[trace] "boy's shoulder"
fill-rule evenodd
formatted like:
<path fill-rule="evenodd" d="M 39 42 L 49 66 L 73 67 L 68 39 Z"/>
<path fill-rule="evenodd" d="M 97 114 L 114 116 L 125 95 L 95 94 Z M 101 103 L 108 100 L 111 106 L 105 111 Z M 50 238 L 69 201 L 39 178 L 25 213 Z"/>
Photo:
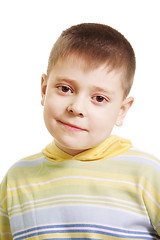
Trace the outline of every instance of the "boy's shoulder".
<path fill-rule="evenodd" d="M 33 174 L 33 172 L 36 172 L 38 168 L 42 166 L 42 164 L 47 160 L 41 152 L 36 154 L 35 154 L 21 159 L 14 163 L 9 169 L 6 175 L 8 179 L 9 178 L 16 178 L 21 176 L 25 176 L 26 173 L 29 172 Z"/>
<path fill-rule="evenodd" d="M 19 167 L 30 167 L 34 166 L 33 167 L 37 165 L 42 163 L 45 159 L 43 153 L 41 152 L 39 153 L 37 153 L 33 155 L 30 155 L 26 157 L 19 160 L 12 165 L 10 169 L 16 168 Z"/>
<path fill-rule="evenodd" d="M 138 171 L 138 166 L 140 171 L 141 170 L 145 171 L 145 169 L 149 169 L 151 170 L 153 169 L 159 172 L 160 172 L 160 159 L 159 159 L 153 155 L 149 153 L 139 149 L 135 147 L 132 147 L 119 157 L 119 158 L 129 164 L 134 166 L 135 165 Z"/>
<path fill-rule="evenodd" d="M 138 147 L 134 147 L 134 146 L 130 148 L 125 154 L 126 156 L 130 156 L 131 158 L 134 157 L 136 159 L 142 159 L 140 160 L 145 159 L 151 161 L 156 162 L 160 164 L 160 160 L 152 154 L 137 148 Z"/>

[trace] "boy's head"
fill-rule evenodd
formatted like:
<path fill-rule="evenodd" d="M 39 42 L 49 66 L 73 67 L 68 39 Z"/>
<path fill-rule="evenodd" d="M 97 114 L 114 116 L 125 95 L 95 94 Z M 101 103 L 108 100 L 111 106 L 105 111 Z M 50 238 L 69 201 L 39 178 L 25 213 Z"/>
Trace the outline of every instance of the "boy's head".
<path fill-rule="evenodd" d="M 122 81 L 122 87 L 124 91 L 124 98 L 128 95 L 132 85 L 136 66 L 135 59 L 135 55 L 132 47 L 126 38 L 120 33 L 116 30 L 108 26 L 102 24 L 90 23 L 86 23 L 82 24 L 76 25 L 64 30 L 54 45 L 50 54 L 48 64 L 47 75 L 48 75 L 58 60 L 58 59 L 66 57 L 71 54 L 75 54 L 78 58 L 82 58 L 86 63 L 86 70 L 94 69 L 99 66 L 103 64 L 110 67 L 110 70 L 116 69 L 120 69 L 124 74 Z"/>
<path fill-rule="evenodd" d="M 128 94 L 132 84 L 135 68 L 135 59 L 133 49 L 127 40 L 119 33 L 115 30 L 107 26 L 99 24 L 82 24 L 74 26 L 63 32 L 55 44 L 51 52 L 48 66 L 47 75 L 43 74 L 41 83 L 42 99 L 42 104 L 44 107 L 44 118 L 46 126 L 49 131 L 54 138 L 57 146 L 64 151 L 72 155 L 77 154 L 85 150 L 96 146 L 110 136 L 114 125 L 121 126 L 124 118 L 133 101 L 133 97 L 125 98 Z"/>

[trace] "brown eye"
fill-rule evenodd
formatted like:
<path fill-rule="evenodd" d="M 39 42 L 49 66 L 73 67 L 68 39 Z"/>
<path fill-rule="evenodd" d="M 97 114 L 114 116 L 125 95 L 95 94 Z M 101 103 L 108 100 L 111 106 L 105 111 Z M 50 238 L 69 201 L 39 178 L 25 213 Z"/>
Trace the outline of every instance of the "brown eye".
<path fill-rule="evenodd" d="M 97 102 L 102 102 L 106 99 L 104 97 L 100 96 L 96 96 L 95 98 Z"/>
<path fill-rule="evenodd" d="M 66 86 L 59 86 L 58 88 L 60 91 L 65 93 L 72 92 L 70 88 Z"/>
<path fill-rule="evenodd" d="M 63 92 L 67 92 L 71 89 L 67 88 L 69 87 L 63 86 L 61 87 Z"/>

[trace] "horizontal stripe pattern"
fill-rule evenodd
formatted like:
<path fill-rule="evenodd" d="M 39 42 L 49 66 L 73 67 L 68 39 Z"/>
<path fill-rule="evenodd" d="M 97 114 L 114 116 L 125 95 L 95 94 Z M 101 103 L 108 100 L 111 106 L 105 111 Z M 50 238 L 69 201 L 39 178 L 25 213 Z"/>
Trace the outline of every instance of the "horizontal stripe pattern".
<path fill-rule="evenodd" d="M 110 159 L 88 162 L 72 160 L 61 162 L 53 162 L 48 160 L 41 154 L 35 155 L 18 162 L 11 168 L 1 186 L 0 207 L 0 239 L 4 240 L 8 240 L 12 239 L 17 240 L 28 239 L 26 240 L 71 239 L 113 240 L 122 239 L 146 239 L 150 240 L 155 239 L 159 239 L 160 229 L 160 187 L 158 183 L 160 182 L 160 164 L 158 160 L 151 156 L 133 149 L 132 149 L 121 155 Z"/>
<path fill-rule="evenodd" d="M 90 233 L 101 234 L 103 235 L 117 237 L 122 238 L 141 239 L 154 239 L 154 237 L 156 237 L 155 233 L 149 233 L 141 231 L 133 231 L 122 229 L 121 229 L 99 225 L 93 224 L 66 224 L 62 225 L 57 225 L 43 226 L 35 228 L 31 228 L 24 231 L 22 231 L 18 233 L 13 236 L 16 240 L 26 239 L 26 237 L 30 237 L 42 235 L 50 233 Z M 160 239 L 159 236 L 158 239 Z"/>
<path fill-rule="evenodd" d="M 40 208 L 44 206 L 53 206 L 58 204 L 59 205 L 67 203 L 78 203 L 78 202 L 82 203 L 96 204 L 104 206 L 105 205 L 121 207 L 128 209 L 130 209 L 130 211 L 142 213 L 146 214 L 146 210 L 144 206 L 142 205 L 140 205 L 130 202 L 112 198 L 100 196 L 94 196 L 76 195 L 62 195 L 54 197 L 53 197 L 41 199 L 42 200 L 31 201 L 24 203 L 20 205 L 16 205 L 12 207 L 8 208 L 8 212 L 10 216 L 14 215 L 19 212 L 23 211 L 23 212 L 33 208 Z"/>
<path fill-rule="evenodd" d="M 92 206 L 89 204 L 81 205 L 83 204 L 70 204 L 72 203 L 54 207 L 48 207 L 42 208 L 38 210 L 33 210 L 33 208 L 30 212 L 26 212 L 23 214 L 19 214 L 15 216 L 12 225 L 17 233 L 23 228 L 24 220 L 26 228 L 28 228 L 35 225 L 35 215 L 36 217 L 36 223 L 38 226 L 43 225 L 47 225 L 56 224 L 59 222 L 63 223 L 67 221 L 72 222 L 86 222 L 90 223 L 90 221 L 104 225 L 108 225 L 120 227 L 125 225 L 128 229 L 135 229 L 135 224 L 137 230 L 142 231 L 151 228 L 148 217 L 146 216 L 116 208 L 112 207 L 105 207 L 97 205 Z M 123 214 L 123 219 L 121 218 Z M 19 223 L 17 227 L 17 222 Z M 42 218 L 43 215 L 43 220 Z M 12 223 L 12 218 L 11 221 Z"/>

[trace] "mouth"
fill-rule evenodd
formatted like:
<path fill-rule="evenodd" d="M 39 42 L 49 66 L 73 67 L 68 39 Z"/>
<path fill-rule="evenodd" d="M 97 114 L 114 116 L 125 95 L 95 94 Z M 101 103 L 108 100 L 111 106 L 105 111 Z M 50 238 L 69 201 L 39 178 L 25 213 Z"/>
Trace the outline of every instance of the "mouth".
<path fill-rule="evenodd" d="M 60 121 L 57 121 L 61 124 L 66 128 L 73 131 L 87 131 L 87 130 L 78 126 L 68 123 Z"/>

